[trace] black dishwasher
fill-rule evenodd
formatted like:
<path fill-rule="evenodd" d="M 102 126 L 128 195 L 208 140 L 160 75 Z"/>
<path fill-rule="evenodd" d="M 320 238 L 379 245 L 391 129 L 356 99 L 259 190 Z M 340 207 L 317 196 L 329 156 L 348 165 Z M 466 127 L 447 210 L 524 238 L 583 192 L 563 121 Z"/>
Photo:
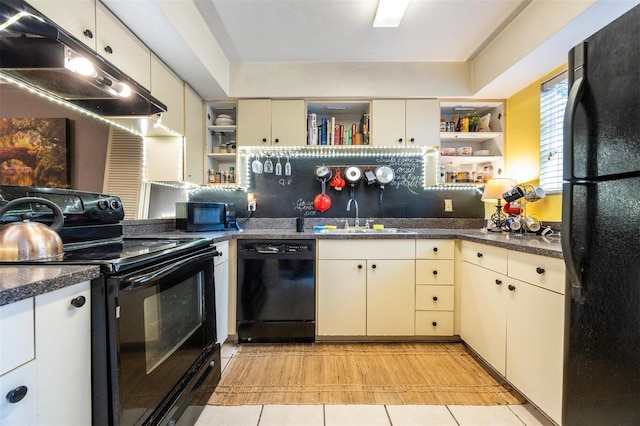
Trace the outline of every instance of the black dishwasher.
<path fill-rule="evenodd" d="M 239 342 L 312 342 L 315 338 L 315 240 L 239 240 L 238 245 L 237 298 L 237 332 Z"/>

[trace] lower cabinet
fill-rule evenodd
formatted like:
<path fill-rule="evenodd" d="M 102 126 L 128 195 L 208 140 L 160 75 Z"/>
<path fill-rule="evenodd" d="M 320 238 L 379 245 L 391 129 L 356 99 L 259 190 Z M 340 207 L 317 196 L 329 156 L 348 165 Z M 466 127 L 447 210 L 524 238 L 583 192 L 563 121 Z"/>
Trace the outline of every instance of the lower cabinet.
<path fill-rule="evenodd" d="M 318 244 L 317 317 L 317 335 L 322 336 L 409 336 L 415 333 L 414 319 L 415 293 L 415 240 L 320 240 Z"/>
<path fill-rule="evenodd" d="M 27 347 L 35 348 L 18 363 L 0 374 L 0 394 L 6 397 L 0 401 L 0 425 L 22 424 L 61 425 L 86 425 L 91 423 L 91 331 L 90 282 L 84 282 L 18 302 L 0 307 L 0 317 L 2 333 L 2 359 L 8 353 L 20 353 L 21 344 L 18 340 L 5 344 L 6 331 L 17 327 L 21 332 L 22 338 L 28 342 Z M 16 310 L 28 316 L 6 314 Z"/>
<path fill-rule="evenodd" d="M 491 246 L 463 241 L 461 245 L 462 267 L 460 281 L 460 337 L 522 393 L 554 420 L 559 423 L 561 418 L 564 331 L 564 265 L 562 260 L 503 249 Z"/>
<path fill-rule="evenodd" d="M 229 245 L 228 241 L 215 243 L 214 249 L 218 251 L 219 255 L 214 258 L 214 274 L 216 317 L 216 335 L 217 339 L 221 344 L 225 342 L 228 336 L 229 331 Z"/>

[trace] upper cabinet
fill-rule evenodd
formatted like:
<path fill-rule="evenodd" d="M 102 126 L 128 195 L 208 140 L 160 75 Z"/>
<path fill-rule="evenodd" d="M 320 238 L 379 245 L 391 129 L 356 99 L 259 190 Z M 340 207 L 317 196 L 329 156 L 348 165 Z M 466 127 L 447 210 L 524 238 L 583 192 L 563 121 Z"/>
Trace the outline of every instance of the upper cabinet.
<path fill-rule="evenodd" d="M 168 128 L 180 134 L 184 134 L 184 86 L 182 80 L 175 75 L 161 60 L 154 55 L 151 55 L 151 94 L 166 104 L 167 108 L 167 112 L 162 115 L 161 123 Z"/>
<path fill-rule="evenodd" d="M 96 52 L 148 90 L 151 90 L 151 79 L 150 75 L 151 65 L 151 52 L 138 38 L 101 3 L 97 1 L 95 14 L 96 30 Z M 67 6 L 67 10 L 73 9 L 73 2 L 66 2 L 72 5 Z"/>
<path fill-rule="evenodd" d="M 305 100 L 280 100 L 258 99 L 240 99 L 238 103 L 238 136 L 237 143 L 241 146 L 301 146 L 306 145 Z"/>
<path fill-rule="evenodd" d="M 235 184 L 236 180 L 235 170 L 236 164 L 236 140 L 238 101 L 213 101 L 206 103 L 206 110 L 205 114 L 206 126 L 206 140 L 204 145 L 206 160 L 204 174 L 206 175 L 204 179 L 207 184 Z"/>
<path fill-rule="evenodd" d="M 441 120 L 440 125 L 441 155 L 440 159 L 441 169 L 441 182 L 452 183 L 483 183 L 492 176 L 496 176 L 502 172 L 504 148 L 504 101 L 475 101 L 457 100 L 455 101 L 442 101 L 440 105 Z M 475 117 L 479 122 L 474 129 L 475 121 L 470 117 Z"/>
<path fill-rule="evenodd" d="M 30 0 L 29 2 L 34 8 L 53 21 L 80 41 L 93 50 L 96 50 L 96 4 L 95 0 Z"/>
<path fill-rule="evenodd" d="M 438 99 L 427 99 L 399 100 L 372 100 L 372 132 L 373 144 L 380 146 L 439 146 L 439 133 L 440 107 Z"/>
<path fill-rule="evenodd" d="M 371 105 L 369 101 L 308 101 L 306 106 L 307 114 L 307 145 L 370 145 L 370 130 L 369 126 Z"/>

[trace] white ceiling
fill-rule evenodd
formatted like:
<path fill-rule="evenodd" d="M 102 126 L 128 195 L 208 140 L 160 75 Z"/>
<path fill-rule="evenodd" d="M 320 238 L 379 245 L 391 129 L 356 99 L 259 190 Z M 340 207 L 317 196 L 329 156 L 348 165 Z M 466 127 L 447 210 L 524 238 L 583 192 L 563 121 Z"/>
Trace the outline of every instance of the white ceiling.
<path fill-rule="evenodd" d="M 635 5 L 639 0 L 411 0 L 399 28 L 372 28 L 377 0 L 101 0 L 167 64 L 205 99 L 248 95 L 239 86 L 244 81 L 264 75 L 281 75 L 284 80 L 274 85 L 273 97 L 279 97 L 275 88 L 288 84 L 287 68 L 293 63 L 299 68 L 290 75 L 314 68 L 312 64 L 342 63 L 354 69 L 384 67 L 385 73 L 393 66 L 393 78 L 402 80 L 402 67 L 468 64 L 465 79 L 458 84 L 471 96 L 478 94 L 486 98 L 507 97 L 566 61 L 567 51 L 574 45 Z M 271 81 L 260 81 L 268 97 Z M 304 98 L 305 88 L 292 92 Z M 510 34 L 526 34 L 518 41 Z M 497 70 L 489 70 L 487 62 L 493 63 Z M 474 87 L 473 79 L 480 79 L 479 87 Z M 543 13 L 546 7 L 550 12 L 547 19 Z M 234 78 L 240 71 L 244 72 L 241 78 Z M 246 74 L 248 69 L 255 74 Z"/>

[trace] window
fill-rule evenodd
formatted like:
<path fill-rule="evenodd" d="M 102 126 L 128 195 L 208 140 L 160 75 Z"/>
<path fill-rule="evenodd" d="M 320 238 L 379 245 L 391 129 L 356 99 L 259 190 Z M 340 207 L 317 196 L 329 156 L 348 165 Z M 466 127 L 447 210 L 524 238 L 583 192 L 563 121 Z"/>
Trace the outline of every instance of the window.
<path fill-rule="evenodd" d="M 541 85 L 540 106 L 540 185 L 547 193 L 556 193 L 561 192 L 562 185 L 563 147 L 563 127 L 564 115 L 568 94 L 567 70 L 551 79 Z"/>

